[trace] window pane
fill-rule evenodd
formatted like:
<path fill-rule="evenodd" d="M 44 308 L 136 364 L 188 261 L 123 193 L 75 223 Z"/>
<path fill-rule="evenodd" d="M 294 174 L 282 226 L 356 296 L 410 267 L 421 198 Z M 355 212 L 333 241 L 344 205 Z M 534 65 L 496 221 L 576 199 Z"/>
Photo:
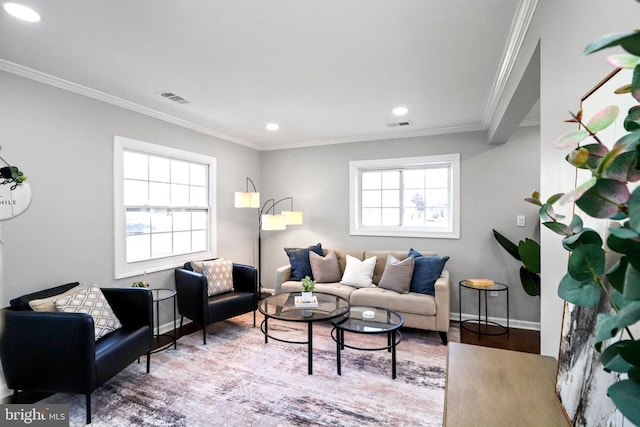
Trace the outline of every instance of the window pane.
<path fill-rule="evenodd" d="M 425 182 L 425 171 L 422 169 L 415 170 L 408 170 L 404 171 L 403 178 L 403 183 L 405 188 L 424 188 Z"/>
<path fill-rule="evenodd" d="M 168 232 L 172 231 L 172 213 L 167 211 L 161 210 L 153 210 L 151 217 L 151 232 L 154 233 L 164 232 Z"/>
<path fill-rule="evenodd" d="M 400 202 L 399 198 L 401 193 L 397 190 L 383 190 L 382 193 L 382 207 L 400 207 Z"/>
<path fill-rule="evenodd" d="M 177 254 L 181 254 L 191 252 L 191 232 L 178 232 L 173 234 L 173 252 Z"/>
<path fill-rule="evenodd" d="M 449 222 L 448 213 L 448 209 L 444 208 L 428 208 L 426 212 L 426 219 L 427 223 L 448 224 Z"/>
<path fill-rule="evenodd" d="M 171 160 L 171 183 L 189 184 L 189 164 L 183 161 Z"/>
<path fill-rule="evenodd" d="M 156 157 L 149 157 L 149 180 L 154 181 L 170 183 L 170 160 L 166 158 Z"/>
<path fill-rule="evenodd" d="M 400 185 L 400 171 L 387 171 L 382 173 L 382 189 L 398 189 Z"/>
<path fill-rule="evenodd" d="M 139 206 L 148 205 L 148 183 L 145 181 L 140 181 L 124 180 L 124 190 L 123 199 L 124 205 L 133 206 Z"/>
<path fill-rule="evenodd" d="M 362 189 L 365 190 L 374 189 L 378 189 L 382 188 L 382 183 L 381 178 L 382 176 L 380 172 L 362 172 Z"/>
<path fill-rule="evenodd" d="M 208 242 L 207 231 L 193 231 L 192 234 L 192 247 L 191 249 L 193 252 L 204 251 L 208 249 L 207 242 Z"/>
<path fill-rule="evenodd" d="M 427 188 L 447 188 L 449 185 L 449 168 L 438 168 L 434 169 L 425 169 L 426 177 L 426 184 Z"/>
<path fill-rule="evenodd" d="M 177 185 L 173 184 L 171 187 L 171 206 L 189 206 L 189 186 L 185 185 Z"/>
<path fill-rule="evenodd" d="M 207 206 L 207 196 L 205 187 L 196 187 L 190 186 L 190 206 L 201 206 L 199 207 Z"/>
<path fill-rule="evenodd" d="M 148 178 L 148 155 L 128 151 L 124 151 L 123 156 L 123 178 L 147 180 Z"/>
<path fill-rule="evenodd" d="M 435 190 L 426 190 L 426 204 L 428 207 L 437 206 L 443 207 L 447 206 L 449 202 L 448 197 L 449 192 L 445 189 L 439 189 Z"/>
<path fill-rule="evenodd" d="M 208 229 L 208 213 L 206 212 L 193 212 L 192 215 L 192 229 L 195 230 L 204 230 Z"/>
<path fill-rule="evenodd" d="M 189 183 L 192 185 L 202 186 L 203 187 L 207 186 L 207 167 L 204 165 L 194 164 L 190 164 L 190 179 Z"/>
<path fill-rule="evenodd" d="M 173 212 L 173 230 L 178 231 L 191 230 L 191 212 Z"/>
<path fill-rule="evenodd" d="M 126 236 L 126 258 L 127 262 L 134 262 L 149 259 L 150 257 L 150 236 L 147 234 L 142 234 L 138 235 Z"/>
<path fill-rule="evenodd" d="M 135 234 L 141 234 L 146 232 L 149 227 L 150 223 L 150 215 L 148 211 L 126 211 L 126 226 L 128 235 Z"/>
<path fill-rule="evenodd" d="M 151 254 L 152 258 L 157 258 L 164 257 L 172 255 L 172 233 L 163 233 L 159 234 L 152 234 Z"/>
<path fill-rule="evenodd" d="M 362 207 L 380 207 L 382 202 L 382 196 L 381 191 L 375 191 L 370 190 L 362 192 Z"/>
<path fill-rule="evenodd" d="M 149 184 L 149 204 L 153 206 L 166 206 L 170 205 L 170 184 L 151 182 Z"/>
<path fill-rule="evenodd" d="M 377 226 L 381 224 L 381 209 L 377 208 L 362 208 L 362 224 L 365 226 Z"/>
<path fill-rule="evenodd" d="M 400 209 L 396 209 L 382 208 L 382 225 L 387 226 L 400 226 L 399 219 L 399 215 Z"/>

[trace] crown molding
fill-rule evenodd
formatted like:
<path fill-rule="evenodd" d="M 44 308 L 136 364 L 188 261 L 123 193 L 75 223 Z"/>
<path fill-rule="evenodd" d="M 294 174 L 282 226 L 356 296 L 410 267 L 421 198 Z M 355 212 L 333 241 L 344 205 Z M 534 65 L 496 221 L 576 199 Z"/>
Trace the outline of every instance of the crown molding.
<path fill-rule="evenodd" d="M 138 104 L 88 87 L 63 79 L 5 60 L 0 58 L 0 70 L 12 74 L 87 97 L 154 118 L 185 128 L 230 142 L 236 143 L 242 145 L 255 149 L 260 149 L 255 143 L 219 132 L 205 126 L 164 113 Z"/>
<path fill-rule="evenodd" d="M 483 128 L 488 129 L 493 118 L 508 81 L 509 81 L 512 71 L 533 17 L 537 8 L 538 0 L 521 0 L 510 30 L 509 39 L 506 46 L 498 73 L 490 94 L 486 108 L 482 124 Z"/>
<path fill-rule="evenodd" d="M 363 142 L 386 140 L 402 139 L 425 136 L 429 136 L 470 132 L 487 131 L 481 124 L 473 124 L 471 125 L 466 125 L 447 127 L 396 132 L 388 132 L 372 135 L 353 136 L 290 143 L 285 143 L 260 147 L 260 151 L 267 151 L 329 145 Z"/>

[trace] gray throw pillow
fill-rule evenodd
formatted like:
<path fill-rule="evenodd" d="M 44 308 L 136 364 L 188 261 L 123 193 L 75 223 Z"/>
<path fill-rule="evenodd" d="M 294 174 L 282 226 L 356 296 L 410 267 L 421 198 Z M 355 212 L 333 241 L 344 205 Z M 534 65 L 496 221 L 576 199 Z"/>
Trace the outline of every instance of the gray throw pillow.
<path fill-rule="evenodd" d="M 314 252 L 310 251 L 309 254 L 309 259 L 314 279 L 319 283 L 329 283 L 340 282 L 342 275 L 335 252 L 331 251 L 324 258 Z"/>
<path fill-rule="evenodd" d="M 409 293 L 415 262 L 414 257 L 409 257 L 401 261 L 400 261 L 391 255 L 388 255 L 384 271 L 378 285 L 379 288 L 388 289 L 400 293 Z"/>

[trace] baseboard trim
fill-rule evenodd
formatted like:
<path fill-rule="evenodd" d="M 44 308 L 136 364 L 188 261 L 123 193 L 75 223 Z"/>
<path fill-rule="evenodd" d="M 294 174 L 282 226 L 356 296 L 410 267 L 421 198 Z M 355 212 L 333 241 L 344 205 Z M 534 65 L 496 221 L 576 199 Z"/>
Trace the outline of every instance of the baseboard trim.
<path fill-rule="evenodd" d="M 519 320 L 509 318 L 509 327 L 514 328 L 531 330 L 540 331 L 540 322 L 536 322 Z M 502 325 L 506 325 L 506 318 L 502 318 L 489 316 L 488 319 L 491 322 L 495 322 Z M 468 314 L 462 313 L 462 320 L 477 320 L 478 317 L 477 314 Z M 452 312 L 450 314 L 450 320 L 458 322 L 460 319 L 460 314 Z M 481 318 L 484 319 L 484 316 Z"/>

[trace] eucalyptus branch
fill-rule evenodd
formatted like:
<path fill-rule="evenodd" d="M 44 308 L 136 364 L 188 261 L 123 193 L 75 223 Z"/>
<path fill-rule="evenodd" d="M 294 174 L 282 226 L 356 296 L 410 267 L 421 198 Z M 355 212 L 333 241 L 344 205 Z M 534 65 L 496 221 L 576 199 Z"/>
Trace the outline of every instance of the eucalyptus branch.
<path fill-rule="evenodd" d="M 598 144 L 603 145 L 605 144 L 597 137 L 596 133 L 591 131 L 582 121 L 581 117 L 578 116 L 572 113 L 571 112 L 572 117 L 576 120 L 576 122 L 586 130 L 593 139 L 595 139 Z"/>
<path fill-rule="evenodd" d="M 619 308 L 613 299 L 607 287 L 607 285 L 600 275 L 593 275 L 596 282 L 600 287 L 605 294 L 608 300 L 610 305 L 617 314 L 620 310 Z M 629 327 L 624 327 L 625 330 L 629 336 L 631 340 L 636 341 Z"/>

